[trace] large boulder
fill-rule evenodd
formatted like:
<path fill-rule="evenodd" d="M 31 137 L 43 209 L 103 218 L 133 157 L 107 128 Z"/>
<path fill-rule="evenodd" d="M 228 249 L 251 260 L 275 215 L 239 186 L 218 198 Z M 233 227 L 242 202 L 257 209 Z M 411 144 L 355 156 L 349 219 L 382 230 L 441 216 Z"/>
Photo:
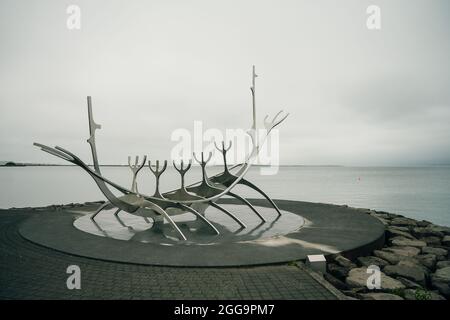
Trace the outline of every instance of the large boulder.
<path fill-rule="evenodd" d="M 426 274 L 422 266 L 420 266 L 410 261 L 401 261 L 396 265 L 390 265 L 385 267 L 383 271 L 390 276 L 399 277 L 397 276 L 403 277 L 418 283 L 425 286 Z"/>
<path fill-rule="evenodd" d="M 404 218 L 404 216 L 402 215 L 397 214 L 393 213 L 386 212 L 382 211 L 376 211 L 377 213 L 381 213 L 388 214 L 390 218 L 390 219 L 399 218 Z"/>
<path fill-rule="evenodd" d="M 338 279 L 332 275 L 328 273 L 324 273 L 324 279 L 326 280 L 332 285 L 336 288 L 340 290 L 347 290 L 350 288 L 344 282 Z"/>
<path fill-rule="evenodd" d="M 446 260 L 442 261 L 438 261 L 436 265 L 437 270 L 438 269 L 441 269 L 446 267 L 450 267 L 450 262 L 449 260 Z"/>
<path fill-rule="evenodd" d="M 417 240 L 425 242 L 428 245 L 426 246 L 430 246 L 437 245 L 437 246 L 441 245 L 441 239 L 439 237 L 433 236 L 428 236 L 420 238 Z"/>
<path fill-rule="evenodd" d="M 413 240 L 418 240 L 413 236 L 409 233 L 409 232 L 398 229 L 400 228 L 394 227 L 389 227 L 386 229 L 386 233 L 388 238 L 401 237 L 407 238 Z"/>
<path fill-rule="evenodd" d="M 438 291 L 446 297 L 450 297 L 450 267 L 443 267 L 445 268 L 438 269 L 431 277 L 431 279 L 432 287 L 437 289 Z"/>
<path fill-rule="evenodd" d="M 403 217 L 399 217 L 392 219 L 391 224 L 391 225 L 396 226 L 400 226 L 415 227 L 417 226 L 417 222 L 415 220 Z"/>
<path fill-rule="evenodd" d="M 367 268 L 363 267 L 361 268 L 357 268 L 350 270 L 349 274 L 345 281 L 347 285 L 351 288 L 359 288 L 363 287 L 367 288 L 367 282 L 368 278 L 373 274 L 367 272 Z M 391 290 L 404 289 L 405 287 L 401 282 L 388 276 L 382 272 L 380 272 L 381 284 L 381 290 Z"/>
<path fill-rule="evenodd" d="M 420 262 L 416 258 L 420 251 L 418 248 L 410 247 L 389 247 L 382 250 L 375 250 L 374 253 L 375 256 L 384 260 L 385 260 L 391 264 L 395 265 L 401 261 L 409 261 L 417 264 Z"/>
<path fill-rule="evenodd" d="M 363 257 L 358 257 L 357 260 L 360 265 L 363 266 L 367 267 L 371 265 L 375 265 L 381 268 L 386 266 L 389 265 L 389 262 L 381 258 L 373 256 L 367 256 Z"/>
<path fill-rule="evenodd" d="M 423 265 L 429 269 L 433 270 L 434 269 L 436 265 L 437 259 L 436 255 L 430 254 L 427 254 L 423 255 L 418 255 L 414 258 L 416 259 Z"/>
<path fill-rule="evenodd" d="M 390 240 L 393 246 L 404 246 L 421 248 L 427 246 L 426 242 L 422 241 L 409 239 L 405 237 L 395 237 L 391 239 Z"/>
<path fill-rule="evenodd" d="M 392 264 L 396 264 L 403 258 L 397 254 L 383 250 L 375 250 L 374 253 L 375 256 L 387 261 Z"/>
<path fill-rule="evenodd" d="M 439 258 L 444 258 L 447 256 L 448 252 L 446 249 L 433 247 L 429 247 L 427 246 L 428 247 L 423 247 L 421 250 L 423 254 L 432 254 L 436 255 L 438 260 L 443 260 Z"/>
<path fill-rule="evenodd" d="M 436 289 L 437 291 L 448 299 L 450 299 L 450 288 L 449 284 L 438 280 L 436 281 L 437 280 L 433 281 L 432 279 L 431 284 L 432 288 Z"/>
<path fill-rule="evenodd" d="M 395 226 L 389 226 L 390 229 L 401 231 L 408 233 L 410 233 L 410 229 L 409 227 Z"/>
<path fill-rule="evenodd" d="M 341 266 L 350 270 L 351 269 L 356 268 L 356 266 L 353 262 L 346 258 L 340 255 L 339 255 L 334 258 L 334 259 L 337 264 Z"/>
<path fill-rule="evenodd" d="M 450 235 L 450 227 L 439 226 L 435 225 L 431 225 L 426 228 L 428 228 L 433 231 L 440 232 L 445 235 Z"/>
<path fill-rule="evenodd" d="M 341 280 L 344 280 L 347 276 L 350 270 L 350 269 L 343 267 L 333 263 L 331 263 L 327 265 L 328 272 L 332 275 Z"/>
<path fill-rule="evenodd" d="M 378 292 L 380 293 L 372 293 L 360 294 L 361 298 L 364 300 L 404 300 L 403 298 L 397 295 L 388 293 L 384 293 Z"/>
<path fill-rule="evenodd" d="M 342 290 L 342 293 L 348 297 L 350 297 L 354 298 L 358 300 L 362 299 L 361 298 L 360 294 L 363 293 L 365 293 L 367 291 L 367 287 L 363 288 L 352 288 L 348 290 Z"/>
<path fill-rule="evenodd" d="M 397 277 L 396 279 L 402 283 L 406 288 L 417 289 L 423 289 L 423 286 L 420 285 L 408 279 L 401 277 Z"/>
<path fill-rule="evenodd" d="M 436 271 L 431 277 L 432 279 L 450 284 L 450 267 L 447 267 L 436 270 Z"/>
<path fill-rule="evenodd" d="M 403 257 L 413 257 L 418 255 L 421 251 L 422 250 L 415 247 L 407 246 L 396 246 L 392 247 L 384 248 L 383 251 L 385 251 L 390 252 Z"/>
<path fill-rule="evenodd" d="M 450 236 L 448 235 L 446 236 L 444 236 L 442 240 L 442 244 L 446 246 L 450 246 Z"/>
<path fill-rule="evenodd" d="M 416 237 L 420 238 L 421 237 L 427 237 L 431 236 L 441 238 L 445 235 L 442 232 L 431 229 L 433 228 L 425 227 L 417 227 L 412 229 L 412 234 Z"/>
<path fill-rule="evenodd" d="M 387 213 L 383 213 L 375 212 L 372 210 L 371 209 L 368 213 L 373 216 L 379 218 L 387 220 L 390 220 L 392 217 Z"/>
<path fill-rule="evenodd" d="M 417 226 L 420 227 L 426 227 L 432 224 L 431 222 L 424 220 L 420 221 L 417 221 Z"/>

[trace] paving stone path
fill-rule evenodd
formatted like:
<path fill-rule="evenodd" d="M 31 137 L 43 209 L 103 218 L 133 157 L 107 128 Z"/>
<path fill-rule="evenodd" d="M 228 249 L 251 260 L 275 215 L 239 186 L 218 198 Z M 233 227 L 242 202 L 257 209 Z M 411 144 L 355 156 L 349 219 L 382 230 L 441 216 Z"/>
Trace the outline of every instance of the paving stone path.
<path fill-rule="evenodd" d="M 19 224 L 33 213 L 17 211 L 0 210 L 0 299 L 312 299 L 317 300 L 337 298 L 306 272 L 293 265 L 278 265 L 251 267 L 213 268 L 183 268 L 148 266 L 107 262 L 69 255 L 36 245 L 22 238 L 18 231 Z M 66 282 L 68 275 L 65 271 L 69 265 L 78 265 L 81 269 L 81 290 L 67 290 Z"/>

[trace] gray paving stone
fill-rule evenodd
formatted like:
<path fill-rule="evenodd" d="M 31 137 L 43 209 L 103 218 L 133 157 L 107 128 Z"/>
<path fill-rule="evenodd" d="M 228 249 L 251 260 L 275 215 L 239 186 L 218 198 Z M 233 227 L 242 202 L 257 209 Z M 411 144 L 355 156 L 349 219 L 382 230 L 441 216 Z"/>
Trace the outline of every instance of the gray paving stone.
<path fill-rule="evenodd" d="M 0 299 L 229 299 L 337 299 L 334 295 L 322 286 L 307 273 L 294 266 L 280 265 L 251 267 L 213 268 L 183 268 L 134 265 L 102 261 L 69 255 L 36 245 L 22 238 L 17 230 L 20 223 L 31 214 L 11 213 L 0 213 Z M 66 268 L 73 264 L 81 268 L 81 290 L 68 290 L 66 286 Z"/>

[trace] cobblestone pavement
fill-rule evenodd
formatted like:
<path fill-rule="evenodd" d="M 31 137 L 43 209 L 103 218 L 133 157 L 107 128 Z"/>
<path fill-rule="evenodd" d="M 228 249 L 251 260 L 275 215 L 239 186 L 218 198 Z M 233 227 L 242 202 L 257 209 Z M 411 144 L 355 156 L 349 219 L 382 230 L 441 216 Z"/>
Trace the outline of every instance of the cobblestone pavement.
<path fill-rule="evenodd" d="M 315 299 L 335 299 L 335 296 L 322 286 L 307 273 L 294 266 L 283 265 L 225 268 L 182 268 L 147 266 L 116 263 L 78 257 L 59 252 L 36 245 L 22 238 L 18 232 L 18 226 L 30 213 L 11 212 L 0 212 L 0 299 L 7 299 Z M 69 265 L 78 265 L 81 269 L 81 290 L 69 290 L 66 286 L 67 275 L 66 270 Z"/>

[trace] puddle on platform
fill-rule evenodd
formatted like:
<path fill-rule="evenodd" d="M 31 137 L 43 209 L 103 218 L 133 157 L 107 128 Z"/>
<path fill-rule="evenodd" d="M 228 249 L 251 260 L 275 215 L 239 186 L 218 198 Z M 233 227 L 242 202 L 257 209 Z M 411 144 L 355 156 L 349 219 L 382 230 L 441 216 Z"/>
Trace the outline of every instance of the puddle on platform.
<path fill-rule="evenodd" d="M 306 223 L 301 216 L 290 212 L 281 210 L 282 215 L 278 216 L 277 212 L 272 208 L 260 207 L 255 207 L 266 220 L 265 223 L 253 212 L 247 206 L 222 204 L 223 207 L 237 216 L 247 227 L 243 228 L 229 216 L 214 208 L 210 207 L 206 210 L 206 217 L 217 229 L 221 234 L 215 235 L 210 228 L 200 219 L 196 220 L 194 214 L 187 213 L 171 216 L 187 239 L 187 241 L 180 241 L 175 231 L 167 221 L 163 223 L 154 223 L 153 219 L 134 215 L 121 211 L 117 217 L 113 215 L 115 210 L 104 211 L 97 215 L 94 223 L 90 218 L 92 214 L 85 215 L 77 219 L 73 224 L 77 229 L 94 235 L 127 241 L 134 241 L 146 243 L 156 243 L 160 245 L 187 245 L 191 244 L 200 245 L 213 245 L 219 243 L 245 241 L 270 238 L 287 234 L 298 230 Z"/>

